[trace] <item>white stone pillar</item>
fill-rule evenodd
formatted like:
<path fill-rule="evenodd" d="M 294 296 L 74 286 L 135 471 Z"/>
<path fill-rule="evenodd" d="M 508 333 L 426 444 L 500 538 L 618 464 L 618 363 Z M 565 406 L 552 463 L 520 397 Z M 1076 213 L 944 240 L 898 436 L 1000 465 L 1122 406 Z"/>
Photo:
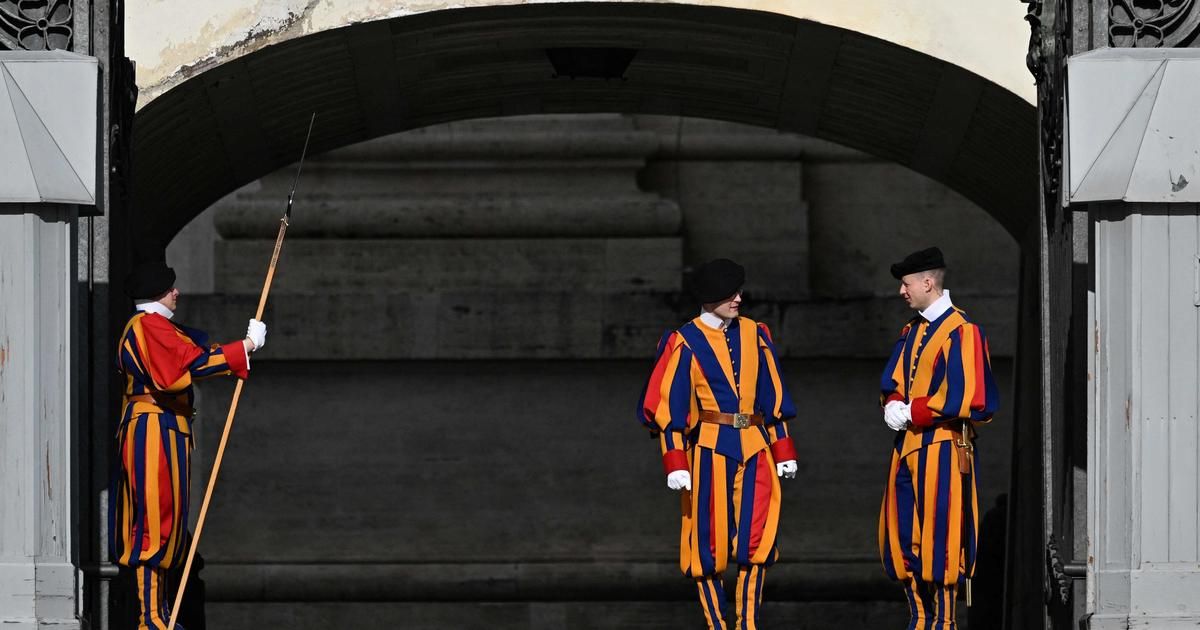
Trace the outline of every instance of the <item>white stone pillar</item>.
<path fill-rule="evenodd" d="M 46 628 L 80 628 L 77 616 L 77 571 L 72 562 L 72 440 L 75 410 L 75 393 L 72 324 L 75 298 L 76 226 L 78 211 L 75 206 L 40 204 L 0 204 L 0 627 L 15 630 Z"/>
<path fill-rule="evenodd" d="M 1095 285 L 1088 296 L 1092 319 L 1088 443 L 1089 543 L 1087 600 L 1091 629 L 1152 628 L 1156 629 L 1196 628 L 1200 621 L 1200 517 L 1200 477 L 1198 469 L 1200 386 L 1200 204 L 1136 204 L 1115 203 L 1093 211 Z"/>

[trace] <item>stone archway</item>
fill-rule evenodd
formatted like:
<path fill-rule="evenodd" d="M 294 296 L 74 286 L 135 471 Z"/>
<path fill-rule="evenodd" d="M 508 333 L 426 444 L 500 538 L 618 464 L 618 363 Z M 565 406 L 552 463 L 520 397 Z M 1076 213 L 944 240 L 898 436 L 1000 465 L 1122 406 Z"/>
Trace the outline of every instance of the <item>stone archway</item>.
<path fill-rule="evenodd" d="M 320 112 L 311 150 L 319 152 L 404 129 L 468 118 L 542 113 L 607 112 L 686 115 L 742 122 L 823 138 L 897 162 L 947 184 L 988 211 L 1017 238 L 1022 238 L 1037 209 L 1036 109 L 1012 91 L 950 62 L 861 33 L 778 14 L 716 7 L 601 2 L 446 10 L 351 25 L 290 40 L 246 53 L 199 73 L 160 94 L 137 113 L 134 138 L 134 214 L 155 239 L 165 241 L 221 195 L 297 159 L 309 113 Z M 588 57 L 617 49 L 634 53 L 621 79 L 558 76 L 546 49 L 572 49 Z"/>
<path fill-rule="evenodd" d="M 312 151 L 320 152 L 396 131 L 456 120 L 541 113 L 615 112 L 683 115 L 736 121 L 823 138 L 894 161 L 947 184 L 989 212 L 1012 236 L 1025 243 L 1037 216 L 1035 108 L 1007 88 L 945 60 L 858 32 L 783 15 L 717 7 L 628 4 L 560 4 L 448 10 L 350 25 L 264 46 L 203 70 L 160 93 L 139 112 L 135 129 L 134 221 L 159 242 L 166 241 L 201 210 L 229 191 L 295 160 L 309 112 L 321 111 Z M 587 61 L 626 50 L 635 53 L 622 78 L 560 77 L 547 49 L 570 49 Z"/>

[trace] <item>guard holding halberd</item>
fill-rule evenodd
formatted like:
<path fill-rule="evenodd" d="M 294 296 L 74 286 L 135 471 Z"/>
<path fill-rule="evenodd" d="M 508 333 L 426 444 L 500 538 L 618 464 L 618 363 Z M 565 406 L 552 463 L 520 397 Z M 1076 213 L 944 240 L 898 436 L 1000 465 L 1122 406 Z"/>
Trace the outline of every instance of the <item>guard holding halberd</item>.
<path fill-rule="evenodd" d="M 739 315 L 745 270 L 733 261 L 718 258 L 697 268 L 690 279 L 691 291 L 701 306 L 701 315 L 661 337 L 656 362 L 639 406 L 639 419 L 659 437 L 668 488 L 680 491 L 682 511 L 680 565 L 684 575 L 695 580 L 704 615 L 711 630 L 726 630 L 727 597 L 720 578 L 731 560 L 739 566 L 735 604 L 738 630 L 756 629 L 766 568 L 776 561 L 781 498 L 779 477 L 795 478 L 797 468 L 795 448 L 785 422 L 797 413 L 787 389 L 768 327 Z"/>
<path fill-rule="evenodd" d="M 137 311 L 127 322 L 117 349 L 117 366 L 125 381 L 121 418 L 117 436 L 120 468 L 111 497 L 111 552 L 116 563 L 133 570 L 139 604 L 138 629 L 166 630 L 169 616 L 166 606 L 167 570 L 177 567 L 187 554 L 190 463 L 193 446 L 190 425 L 194 411 L 193 381 L 231 374 L 241 379 L 248 378 L 249 354 L 265 345 L 266 326 L 251 318 L 245 339 L 221 345 L 209 343 L 207 334 L 171 321 L 179 296 L 174 271 L 159 259 L 138 264 L 126 281 L 128 295 L 134 299 Z"/>
<path fill-rule="evenodd" d="M 989 422 L 999 405 L 999 394 L 991 369 L 987 338 L 982 329 L 952 304 L 949 292 L 944 289 L 945 265 L 942 253 L 936 246 L 910 255 L 890 268 L 893 276 L 902 283 L 898 292 L 918 314 L 903 327 L 881 377 L 881 402 L 885 424 L 897 432 L 879 522 L 879 550 L 887 576 L 903 584 L 911 611 L 909 630 L 956 629 L 956 600 L 960 584 L 968 583 L 975 569 L 979 531 L 974 425 Z"/>

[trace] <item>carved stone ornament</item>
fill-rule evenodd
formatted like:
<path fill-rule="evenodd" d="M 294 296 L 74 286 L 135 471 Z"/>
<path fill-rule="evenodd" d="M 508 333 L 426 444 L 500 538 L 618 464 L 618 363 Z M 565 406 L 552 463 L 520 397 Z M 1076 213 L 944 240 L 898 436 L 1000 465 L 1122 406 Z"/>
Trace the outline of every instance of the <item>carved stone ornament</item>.
<path fill-rule="evenodd" d="M 1042 191 L 1045 198 L 1047 221 L 1055 220 L 1061 214 L 1057 210 L 1061 205 L 1061 197 L 1063 130 L 1062 114 L 1064 103 L 1065 62 L 1069 46 L 1067 22 L 1068 15 L 1064 0 L 1022 0 L 1028 7 L 1026 20 L 1030 25 L 1031 31 L 1026 63 L 1038 86 L 1038 103 L 1040 123 L 1040 142 L 1042 150 Z"/>
<path fill-rule="evenodd" d="M 1043 0 L 1020 0 L 1025 4 L 1029 5 L 1025 19 L 1030 25 L 1030 36 L 1026 60 L 1026 64 L 1036 83 L 1040 84 L 1043 79 L 1043 53 L 1041 45 L 1041 34 L 1042 24 L 1041 19 Z"/>
<path fill-rule="evenodd" d="M 72 43 L 72 9 L 71 0 L 0 0 L 0 49 L 41 51 L 46 50 L 70 50 Z"/>
<path fill-rule="evenodd" d="M 1109 37 L 1111 45 L 1118 47 L 1171 47 L 1186 46 L 1195 36 L 1200 23 L 1200 12 L 1195 11 L 1197 0 L 1110 0 L 1109 11 Z"/>

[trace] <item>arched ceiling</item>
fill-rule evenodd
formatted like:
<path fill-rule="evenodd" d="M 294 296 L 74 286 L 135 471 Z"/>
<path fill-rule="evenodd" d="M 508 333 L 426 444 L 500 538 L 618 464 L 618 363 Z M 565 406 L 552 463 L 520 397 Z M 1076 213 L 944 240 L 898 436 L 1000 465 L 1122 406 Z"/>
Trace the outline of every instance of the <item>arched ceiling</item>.
<path fill-rule="evenodd" d="M 451 9 L 528 4 L 517 0 L 472 0 L 409 2 L 394 0 L 209 0 L 199 3 L 188 0 L 128 0 L 127 7 L 126 51 L 137 64 L 141 107 L 192 76 L 249 53 L 293 39 L 356 24 Z M 855 32 L 938 58 L 970 71 L 1032 102 L 1035 95 L 1034 83 L 1023 66 L 1029 31 L 1024 19 L 1027 8 L 1017 1 L 973 0 L 669 0 L 665 3 L 750 10 L 806 20 Z"/>
<path fill-rule="evenodd" d="M 716 118 L 809 134 L 893 160 L 949 185 L 988 211 L 1018 239 L 1038 212 L 1036 111 L 1022 95 L 959 65 L 870 35 L 777 13 L 694 5 L 603 2 L 536 4 L 441 10 L 365 22 L 290 38 L 233 56 L 162 91 L 137 114 L 134 131 L 134 213 L 147 231 L 165 240 L 223 194 L 297 160 L 310 113 L 319 112 L 310 152 L 320 152 L 397 131 L 453 120 L 512 115 L 579 112 L 651 113 Z M 547 49 L 633 51 L 622 79 L 557 77 Z"/>

